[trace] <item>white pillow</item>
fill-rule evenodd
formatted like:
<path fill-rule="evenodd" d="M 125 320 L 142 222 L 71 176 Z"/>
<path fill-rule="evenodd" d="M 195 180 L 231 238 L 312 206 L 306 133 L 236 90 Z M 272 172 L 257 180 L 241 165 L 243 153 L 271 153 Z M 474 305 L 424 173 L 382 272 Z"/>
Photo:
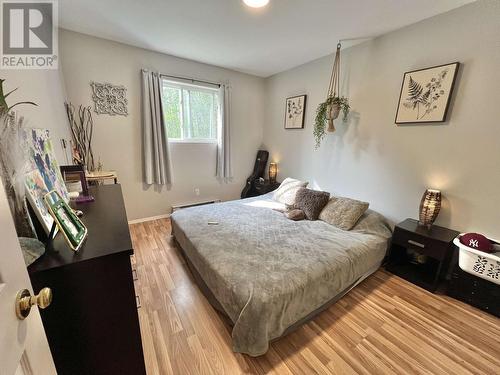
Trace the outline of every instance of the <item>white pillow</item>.
<path fill-rule="evenodd" d="M 273 199 L 281 203 L 288 205 L 293 205 L 295 202 L 296 194 L 299 189 L 307 187 L 308 183 L 303 181 L 298 180 L 291 178 L 286 178 L 275 191 L 273 195 Z"/>

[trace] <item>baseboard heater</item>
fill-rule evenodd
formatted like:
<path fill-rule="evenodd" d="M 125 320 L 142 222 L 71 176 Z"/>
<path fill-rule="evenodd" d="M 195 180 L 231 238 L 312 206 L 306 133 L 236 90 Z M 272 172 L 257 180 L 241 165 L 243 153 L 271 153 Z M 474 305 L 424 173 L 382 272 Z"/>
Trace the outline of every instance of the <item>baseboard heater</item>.
<path fill-rule="evenodd" d="M 206 201 L 198 202 L 187 204 L 176 205 L 172 206 L 172 212 L 174 212 L 181 209 L 192 207 L 200 206 L 209 204 L 218 203 L 222 201 L 220 199 L 216 199 L 214 200 L 210 200 Z"/>

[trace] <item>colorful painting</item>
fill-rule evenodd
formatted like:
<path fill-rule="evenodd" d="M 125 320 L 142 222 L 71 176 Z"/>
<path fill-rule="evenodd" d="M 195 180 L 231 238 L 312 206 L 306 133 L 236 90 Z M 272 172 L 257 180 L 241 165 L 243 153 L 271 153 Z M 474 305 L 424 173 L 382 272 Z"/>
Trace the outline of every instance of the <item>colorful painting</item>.
<path fill-rule="evenodd" d="M 44 228 L 47 233 L 49 233 L 54 221 L 48 210 L 46 206 L 43 198 L 48 191 L 43 179 L 38 170 L 33 170 L 26 174 L 25 184 L 26 188 L 26 196 L 33 210 L 36 214 L 38 219 Z"/>
<path fill-rule="evenodd" d="M 68 193 L 57 162 L 54 153 L 48 130 L 40 129 L 26 129 L 24 132 L 24 146 L 27 153 L 27 158 L 28 162 L 25 185 L 26 185 L 26 195 L 41 224 L 42 224 L 46 232 L 49 233 L 53 223 L 53 218 L 49 213 L 44 202 L 44 195 L 50 191 L 54 190 L 58 192 L 65 201 L 68 202 Z"/>

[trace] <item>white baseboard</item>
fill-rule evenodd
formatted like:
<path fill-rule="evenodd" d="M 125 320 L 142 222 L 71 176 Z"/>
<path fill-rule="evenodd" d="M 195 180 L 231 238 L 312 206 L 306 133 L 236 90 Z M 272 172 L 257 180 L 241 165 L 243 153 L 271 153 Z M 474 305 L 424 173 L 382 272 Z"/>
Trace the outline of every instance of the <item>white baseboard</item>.
<path fill-rule="evenodd" d="M 132 220 L 128 221 L 128 224 L 135 224 L 145 222 L 162 219 L 171 217 L 170 216 L 170 214 L 162 214 L 164 215 L 160 215 L 149 217 L 137 219 Z"/>

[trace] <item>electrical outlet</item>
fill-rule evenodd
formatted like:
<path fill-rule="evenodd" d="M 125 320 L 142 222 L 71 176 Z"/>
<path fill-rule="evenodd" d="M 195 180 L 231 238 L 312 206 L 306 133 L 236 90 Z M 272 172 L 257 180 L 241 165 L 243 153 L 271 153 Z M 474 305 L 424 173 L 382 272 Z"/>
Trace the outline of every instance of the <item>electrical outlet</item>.
<path fill-rule="evenodd" d="M 195 188 L 194 191 L 197 197 L 198 196 L 200 195 L 200 189 L 199 188 Z"/>

